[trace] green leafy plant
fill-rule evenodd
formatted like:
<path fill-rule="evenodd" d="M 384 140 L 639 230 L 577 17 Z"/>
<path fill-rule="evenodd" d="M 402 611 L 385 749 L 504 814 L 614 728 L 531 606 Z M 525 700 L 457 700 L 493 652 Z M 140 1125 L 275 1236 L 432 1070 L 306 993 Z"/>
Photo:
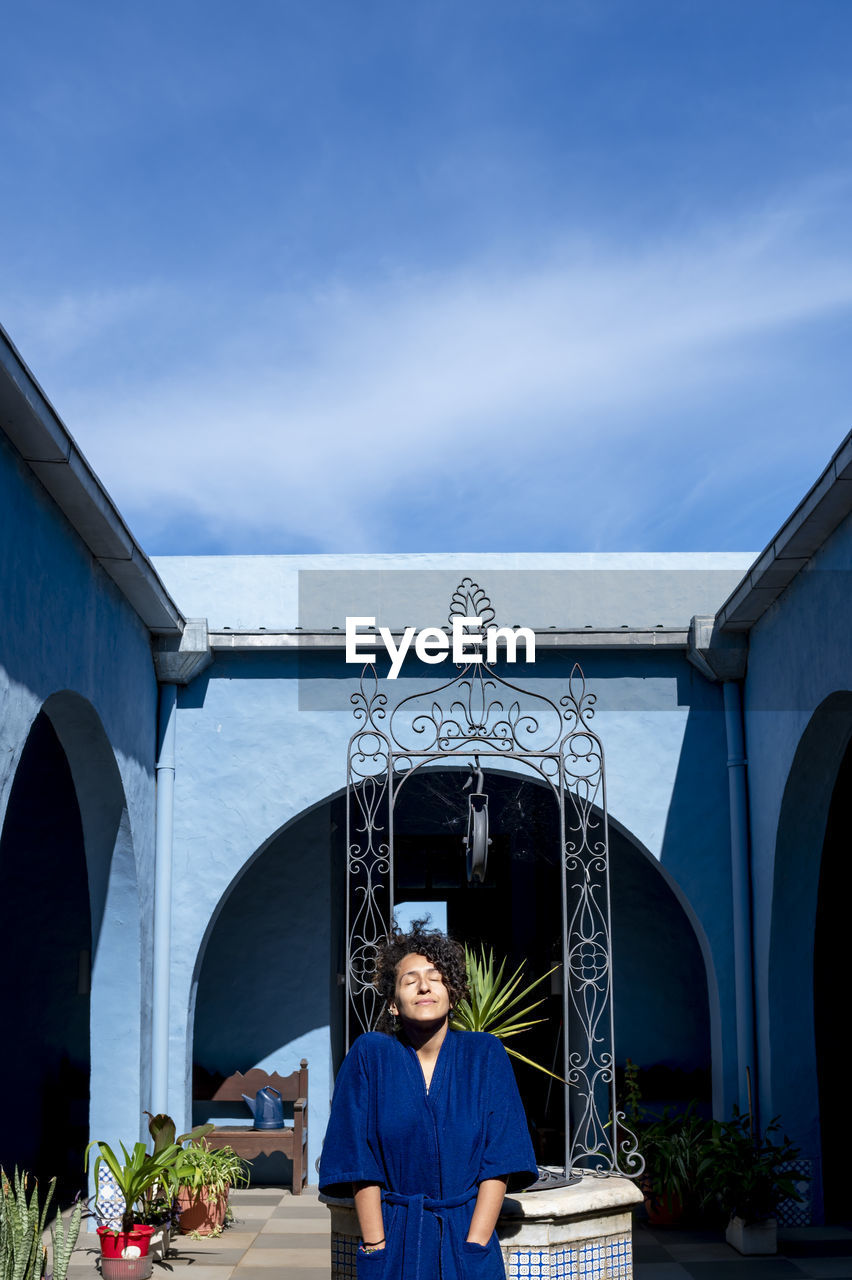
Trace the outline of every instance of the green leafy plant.
<path fill-rule="evenodd" d="M 97 1147 L 99 1152 L 94 1165 L 94 1176 L 96 1183 L 101 1162 L 105 1163 L 113 1177 L 124 1202 L 121 1231 L 131 1231 L 134 1221 L 139 1220 L 135 1215 L 135 1206 L 156 1186 L 167 1193 L 176 1187 L 176 1162 L 183 1149 L 177 1142 L 167 1143 L 155 1154 L 149 1154 L 144 1143 L 138 1141 L 129 1152 L 123 1143 L 119 1143 L 124 1159 L 123 1163 L 107 1142 L 94 1139 L 86 1148 L 83 1166 L 88 1170 L 90 1154 L 93 1147 Z"/>
<path fill-rule="evenodd" d="M 713 1123 L 707 1147 L 707 1159 L 703 1175 L 706 1185 L 704 1200 L 707 1205 L 716 1204 L 728 1218 L 739 1217 L 747 1224 L 763 1221 L 774 1216 L 780 1202 L 787 1199 L 801 1200 L 789 1165 L 800 1155 L 800 1149 L 785 1136 L 780 1136 L 780 1122 L 778 1117 L 773 1119 L 761 1135 L 752 1133 L 751 1117 L 736 1110 L 731 1120 Z"/>
<path fill-rule="evenodd" d="M 164 1113 L 153 1114 L 145 1110 L 144 1114 L 149 1117 L 148 1128 L 153 1140 L 153 1152 L 154 1156 L 174 1144 L 183 1146 L 187 1143 L 197 1143 L 207 1136 L 215 1127 L 213 1123 L 208 1123 L 196 1126 L 190 1131 L 176 1137 L 176 1125 L 172 1117 Z"/>
<path fill-rule="evenodd" d="M 634 1126 L 641 1122 L 643 1111 L 642 1107 L 640 1081 L 640 1067 L 628 1057 L 625 1063 L 623 1078 L 623 1109 L 625 1120 Z"/>
<path fill-rule="evenodd" d="M 47 1271 L 47 1251 L 42 1242 L 46 1216 L 55 1188 L 55 1179 L 50 1180 L 43 1204 L 39 1205 L 38 1184 L 34 1178 L 32 1191 L 28 1195 L 30 1175 L 16 1171 L 11 1181 L 0 1167 L 0 1280 L 39 1280 Z M 71 1256 L 79 1234 L 83 1205 L 78 1199 L 73 1208 L 66 1226 L 58 1216 L 52 1235 L 52 1280 L 65 1280 Z"/>
<path fill-rule="evenodd" d="M 194 1191 L 205 1189 L 213 1198 L 223 1197 L 230 1187 L 244 1186 L 249 1184 L 249 1173 L 246 1164 L 230 1146 L 211 1148 L 205 1140 L 198 1143 L 193 1143 L 182 1150 L 176 1169 L 176 1174 L 179 1184 Z"/>
<path fill-rule="evenodd" d="M 685 1112 L 674 1115 L 667 1109 L 660 1118 L 644 1125 L 639 1134 L 639 1150 L 646 1163 L 642 1182 L 652 1215 L 659 1214 L 674 1218 L 681 1216 L 691 1218 L 698 1216 L 706 1199 L 706 1179 L 709 1163 L 712 1122 L 698 1115 L 695 1103 L 690 1103 Z"/>
<path fill-rule="evenodd" d="M 479 958 L 470 948 L 465 947 L 465 951 L 469 996 L 459 1001 L 453 1012 L 451 1024 L 455 1030 L 481 1031 L 488 1032 L 503 1041 L 545 1021 L 545 1017 L 531 1018 L 530 1014 L 544 1003 L 544 997 L 524 1004 L 526 997 L 553 973 L 557 965 L 519 990 L 523 977 L 523 962 L 510 977 L 504 979 L 505 959 L 496 967 L 493 950 L 482 947 Z M 517 1059 L 563 1083 L 562 1078 L 505 1044 L 506 1051 Z"/>
<path fill-rule="evenodd" d="M 135 1221 L 159 1227 L 176 1228 L 179 1220 L 179 1212 L 175 1196 L 178 1180 L 176 1175 L 171 1184 L 166 1180 L 156 1182 L 145 1191 L 137 1203 L 135 1211 Z M 215 1125 L 209 1123 L 197 1126 L 185 1134 L 177 1135 L 175 1121 L 164 1112 L 156 1115 L 146 1111 L 149 1121 L 148 1128 L 153 1140 L 153 1156 L 157 1156 L 164 1151 L 176 1145 L 181 1148 L 186 1142 L 198 1142 L 211 1132 Z"/>

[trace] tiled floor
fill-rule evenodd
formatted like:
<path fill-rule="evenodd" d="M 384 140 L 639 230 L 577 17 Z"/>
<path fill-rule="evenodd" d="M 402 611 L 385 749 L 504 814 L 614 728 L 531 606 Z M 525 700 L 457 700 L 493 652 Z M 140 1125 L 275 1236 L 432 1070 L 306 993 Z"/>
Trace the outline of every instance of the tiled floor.
<path fill-rule="evenodd" d="M 719 1233 L 652 1230 L 638 1223 L 634 1227 L 634 1280 L 786 1280 L 852 1280 L 852 1231 L 847 1228 L 801 1228 L 780 1233 L 778 1257 L 743 1257 L 727 1244 Z"/>
<path fill-rule="evenodd" d="M 312 1188 L 299 1197 L 275 1188 L 260 1187 L 231 1193 L 234 1221 L 219 1239 L 176 1237 L 167 1261 L 155 1264 L 152 1280 L 276 1280 L 279 1274 L 287 1280 L 330 1280 L 330 1215 Z M 783 1232 L 778 1257 L 745 1258 L 729 1247 L 718 1233 L 650 1229 L 638 1222 L 634 1229 L 634 1280 L 852 1280 L 852 1228 L 809 1228 Z M 95 1236 L 82 1234 L 69 1271 L 69 1280 L 94 1280 L 99 1247 Z"/>
<path fill-rule="evenodd" d="M 288 1280 L 328 1280 L 330 1272 L 330 1224 L 328 1208 L 318 1201 L 316 1189 L 308 1189 L 299 1197 L 275 1188 L 260 1187 L 231 1192 L 234 1221 L 218 1239 L 205 1238 L 194 1240 L 184 1236 L 174 1237 L 169 1257 L 163 1262 L 154 1263 L 152 1280 L 247 1280 L 271 1280 L 281 1273 Z M 92 1280 L 99 1247 L 96 1236 L 81 1234 L 69 1273 L 69 1280 Z"/>

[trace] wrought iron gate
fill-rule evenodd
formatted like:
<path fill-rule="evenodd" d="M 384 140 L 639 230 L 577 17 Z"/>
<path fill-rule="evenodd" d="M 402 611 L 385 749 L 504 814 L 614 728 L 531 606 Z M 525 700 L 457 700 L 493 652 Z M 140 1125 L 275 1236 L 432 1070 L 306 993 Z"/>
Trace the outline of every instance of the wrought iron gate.
<path fill-rule="evenodd" d="M 378 946 L 393 919 L 394 811 L 401 790 L 414 773 L 432 764 L 475 760 L 514 761 L 549 785 L 559 806 L 564 1020 L 565 1169 L 574 1173 L 639 1175 L 643 1166 L 634 1137 L 617 1108 L 615 1090 L 609 864 L 603 749 L 591 725 L 596 695 L 588 692 L 580 666 L 575 665 L 559 703 L 503 679 L 488 664 L 484 660 L 465 664 L 450 681 L 404 698 L 390 710 L 372 663 L 363 668 L 359 691 L 351 697 L 358 726 L 349 741 L 347 791 L 347 909 L 346 1040 L 374 1027 L 381 1011 L 374 981 Z M 449 619 L 479 617 L 483 628 L 494 622 L 494 608 L 480 585 L 465 577 L 452 597 Z"/>

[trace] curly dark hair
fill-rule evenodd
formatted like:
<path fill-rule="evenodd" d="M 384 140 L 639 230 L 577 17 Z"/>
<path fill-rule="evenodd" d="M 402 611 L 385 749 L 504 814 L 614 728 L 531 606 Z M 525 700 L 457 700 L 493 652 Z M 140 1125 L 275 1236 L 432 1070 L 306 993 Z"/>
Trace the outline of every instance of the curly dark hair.
<path fill-rule="evenodd" d="M 393 1035 L 396 1023 L 388 1008 L 395 995 L 397 965 L 408 954 L 424 955 L 441 973 L 449 993 L 451 1009 L 469 994 L 464 950 L 463 946 L 439 930 L 427 928 L 429 917 L 412 921 L 409 931 L 405 932 L 395 926 L 378 950 L 375 984 L 385 1004 L 377 1024 L 377 1029 Z"/>

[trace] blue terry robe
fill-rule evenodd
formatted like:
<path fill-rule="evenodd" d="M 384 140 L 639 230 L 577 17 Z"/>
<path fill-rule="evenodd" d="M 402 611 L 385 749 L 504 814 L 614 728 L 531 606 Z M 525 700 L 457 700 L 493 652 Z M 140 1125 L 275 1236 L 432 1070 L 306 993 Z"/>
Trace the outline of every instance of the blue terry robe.
<path fill-rule="evenodd" d="M 465 1242 L 481 1180 L 519 1174 L 518 1185 L 525 1185 L 536 1178 L 536 1162 L 510 1061 L 498 1039 L 485 1033 L 448 1032 L 440 1050 L 428 1092 L 415 1049 L 384 1033 L 367 1033 L 355 1040 L 337 1078 L 320 1167 L 319 1188 L 330 1195 L 349 1195 L 355 1181 L 381 1184 L 386 1249 L 357 1256 L 358 1280 L 504 1280 L 504 1267 L 495 1231 L 486 1247 Z"/>

